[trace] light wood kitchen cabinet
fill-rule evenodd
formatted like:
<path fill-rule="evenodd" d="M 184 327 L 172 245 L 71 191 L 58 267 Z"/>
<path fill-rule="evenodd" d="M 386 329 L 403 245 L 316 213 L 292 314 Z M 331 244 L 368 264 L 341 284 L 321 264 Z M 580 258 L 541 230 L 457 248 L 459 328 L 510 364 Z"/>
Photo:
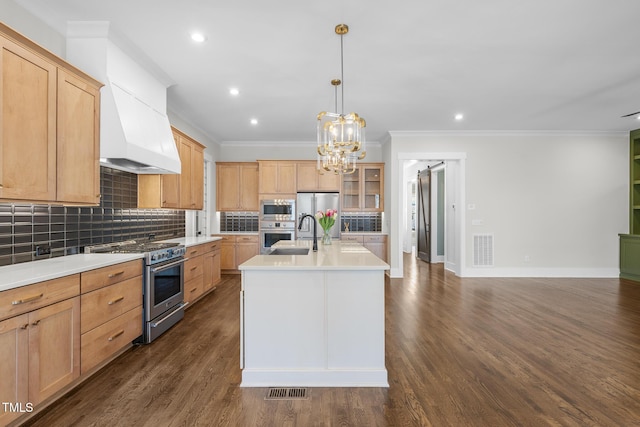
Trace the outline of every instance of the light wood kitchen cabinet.
<path fill-rule="evenodd" d="M 100 105 L 100 99 L 99 88 L 64 70 L 58 70 L 58 76 L 57 119 L 58 123 L 57 132 L 57 200 L 66 203 L 99 205 L 100 201 L 100 167 L 99 163 L 100 149 L 99 137 Z"/>
<path fill-rule="evenodd" d="M 358 243 L 362 245 L 385 262 L 387 262 L 387 236 L 383 234 L 365 234 L 345 233 L 341 233 L 341 241 L 348 241 Z"/>
<path fill-rule="evenodd" d="M 5 402 L 20 403 L 24 409 L 27 403 L 36 405 L 64 388 L 80 376 L 80 316 L 79 275 L 74 275 L 0 292 L 0 318 L 6 318 L 0 322 L 0 398 Z M 6 413 L 0 410 L 0 423 L 4 423 L 22 414 Z"/>
<path fill-rule="evenodd" d="M 158 208 L 175 209 L 202 210 L 204 206 L 204 146 L 177 129 L 172 128 L 173 134 L 181 161 L 181 173 L 156 175 L 150 174 L 138 175 L 138 208 Z"/>
<path fill-rule="evenodd" d="M 185 279 L 184 293 L 185 302 L 192 303 L 204 295 L 212 291 L 221 280 L 220 263 L 221 241 L 211 242 L 192 246 L 187 249 L 186 257 L 189 259 L 185 262 Z"/>
<path fill-rule="evenodd" d="M 354 173 L 342 175 L 341 197 L 342 201 L 342 211 L 375 212 L 382 212 L 384 209 L 384 163 L 359 163 Z"/>
<path fill-rule="evenodd" d="M 298 161 L 296 167 L 297 168 L 296 175 L 297 192 L 340 192 L 340 175 L 322 170 L 317 170 L 317 161 Z"/>
<path fill-rule="evenodd" d="M 124 349 L 131 346 L 131 342 L 142 335 L 142 260 L 135 260 L 81 273 L 80 287 L 81 297 L 81 334 L 80 341 L 81 371 L 83 375 L 89 373 L 98 366 L 103 364 Z"/>
<path fill-rule="evenodd" d="M 258 195 L 259 170 L 257 162 L 245 163 L 216 162 L 216 211 L 253 211 L 257 212 L 259 208 Z"/>
<path fill-rule="evenodd" d="M 0 402 L 20 403 L 23 409 L 29 400 L 28 391 L 28 372 L 29 342 L 28 327 L 29 323 L 28 314 L 13 317 L 0 322 Z M 0 410 L 0 425 L 5 425 L 22 414 L 22 413 Z"/>
<path fill-rule="evenodd" d="M 297 192 L 296 179 L 296 163 L 292 161 L 267 161 L 259 160 L 259 194 L 294 194 Z"/>
<path fill-rule="evenodd" d="M 238 266 L 254 256 L 259 254 L 260 250 L 259 245 L 259 239 L 258 235 L 250 235 L 242 234 L 234 235 L 226 234 L 216 235 L 222 238 L 220 247 L 221 249 L 221 256 L 220 260 L 221 266 L 221 270 L 225 273 L 239 273 Z"/>
<path fill-rule="evenodd" d="M 60 202 L 71 204 L 99 204 L 99 93 L 100 83 L 11 29 L 0 24 L 0 127 L 0 199 L 9 201 Z"/>

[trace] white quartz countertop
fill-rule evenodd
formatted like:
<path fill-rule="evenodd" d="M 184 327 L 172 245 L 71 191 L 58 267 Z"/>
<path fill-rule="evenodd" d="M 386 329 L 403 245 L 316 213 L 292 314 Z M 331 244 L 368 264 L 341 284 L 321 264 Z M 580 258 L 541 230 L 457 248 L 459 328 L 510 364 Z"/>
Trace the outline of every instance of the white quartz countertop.
<path fill-rule="evenodd" d="M 190 237 L 186 237 L 164 240 L 162 242 L 167 242 L 178 243 L 188 247 L 215 241 L 222 240 L 222 237 L 206 236 L 192 236 Z"/>
<path fill-rule="evenodd" d="M 310 249 L 308 255 L 259 255 L 255 256 L 239 266 L 239 270 L 388 270 L 390 266 L 361 245 L 350 242 L 332 241 L 332 245 L 323 245 L 319 240 L 317 253 L 311 250 L 312 240 L 298 240 L 296 241 L 278 241 L 273 248 L 294 247 L 306 247 Z"/>
<path fill-rule="evenodd" d="M 142 258 L 143 254 L 137 253 L 132 254 L 83 254 L 71 255 L 23 263 L 0 267 L 0 291 L 3 291 L 48 280 L 54 279 L 120 263 Z"/>

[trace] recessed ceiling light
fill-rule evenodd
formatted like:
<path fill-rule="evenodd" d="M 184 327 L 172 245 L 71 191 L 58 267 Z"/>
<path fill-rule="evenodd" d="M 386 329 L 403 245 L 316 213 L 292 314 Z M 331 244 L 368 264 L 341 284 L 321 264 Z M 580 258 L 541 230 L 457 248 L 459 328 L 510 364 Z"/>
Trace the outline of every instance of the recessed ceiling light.
<path fill-rule="evenodd" d="M 235 96 L 239 95 L 239 89 L 235 88 L 231 88 L 230 87 L 229 92 L 231 95 Z"/>
<path fill-rule="evenodd" d="M 464 119 L 464 115 L 462 113 L 459 113 L 455 114 L 454 118 L 456 121 L 460 121 Z"/>
<path fill-rule="evenodd" d="M 256 125 L 258 124 L 258 120 L 254 118 L 250 120 L 250 122 L 252 125 Z"/>
<path fill-rule="evenodd" d="M 193 32 L 195 33 L 191 33 L 191 38 L 193 41 L 198 43 L 202 43 L 207 40 L 206 36 L 204 34 L 197 32 Z"/>

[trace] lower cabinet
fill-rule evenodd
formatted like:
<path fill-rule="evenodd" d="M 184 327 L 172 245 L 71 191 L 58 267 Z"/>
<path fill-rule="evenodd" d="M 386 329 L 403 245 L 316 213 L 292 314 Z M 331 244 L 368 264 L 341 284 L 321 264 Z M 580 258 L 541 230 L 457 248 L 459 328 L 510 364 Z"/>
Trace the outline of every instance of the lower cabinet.
<path fill-rule="evenodd" d="M 346 241 L 352 241 L 362 245 L 385 262 L 387 262 L 387 236 L 382 234 L 365 234 L 343 233 L 341 236 L 341 240 Z"/>
<path fill-rule="evenodd" d="M 221 242 L 216 241 L 188 247 L 186 256 L 188 259 L 185 263 L 184 291 L 185 295 L 184 298 L 185 302 L 192 303 L 205 294 L 213 290 L 215 286 L 221 281 L 221 274 L 220 270 L 221 262 Z"/>
<path fill-rule="evenodd" d="M 73 382 L 80 376 L 80 315 L 79 274 L 6 291 L 0 293 L 0 331 L 0 400 L 14 407 L 0 406 L 0 425 L 4 425 L 27 412 L 31 412 L 35 406 Z M 9 312 L 18 310 L 20 314 L 7 318 Z M 71 293 L 77 296 L 56 301 Z"/>
<path fill-rule="evenodd" d="M 237 235 L 227 234 L 216 235 L 221 238 L 220 242 L 221 248 L 221 270 L 226 273 L 239 273 L 238 266 L 254 256 L 258 255 L 260 252 L 258 235 L 240 234 Z"/>

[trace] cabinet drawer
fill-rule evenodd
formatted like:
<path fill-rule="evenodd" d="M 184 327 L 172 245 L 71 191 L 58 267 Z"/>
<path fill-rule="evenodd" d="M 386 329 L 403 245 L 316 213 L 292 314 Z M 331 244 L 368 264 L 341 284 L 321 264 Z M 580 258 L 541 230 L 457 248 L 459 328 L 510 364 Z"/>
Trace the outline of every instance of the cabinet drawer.
<path fill-rule="evenodd" d="M 207 252 L 211 252 L 217 250 L 219 250 L 221 247 L 221 241 L 214 241 L 216 242 L 212 242 L 202 245 L 205 246 L 205 253 Z"/>
<path fill-rule="evenodd" d="M 185 263 L 184 279 L 185 283 L 203 274 L 204 263 L 202 255 L 193 258 L 189 258 Z"/>
<path fill-rule="evenodd" d="M 81 273 L 81 293 L 86 293 L 133 277 L 142 275 L 142 260 L 136 260 L 128 262 L 114 265 Z"/>
<path fill-rule="evenodd" d="M 118 351 L 131 343 L 131 342 L 142 334 L 142 305 L 135 308 L 97 327 L 81 336 L 81 372 L 83 375 Z"/>
<path fill-rule="evenodd" d="M 382 243 L 386 242 L 386 236 L 384 235 L 373 235 L 371 236 L 364 236 L 364 243 Z"/>
<path fill-rule="evenodd" d="M 340 240 L 344 241 L 360 243 L 361 245 L 363 242 L 363 236 L 357 236 L 342 234 Z"/>
<path fill-rule="evenodd" d="M 259 237 L 256 235 L 237 235 L 236 238 L 236 242 L 239 243 L 259 243 Z"/>
<path fill-rule="evenodd" d="M 215 243 L 228 243 L 232 244 L 235 243 L 236 239 L 236 236 L 234 235 L 216 235 L 212 237 L 219 237 L 222 239 L 219 241 Z"/>
<path fill-rule="evenodd" d="M 188 258 L 194 258 L 201 255 L 206 252 L 206 244 L 200 244 L 202 245 L 197 245 L 186 248 L 186 252 L 185 257 Z"/>
<path fill-rule="evenodd" d="M 142 305 L 142 278 L 138 276 L 113 285 L 96 290 L 81 296 L 81 333 L 85 333 L 98 326 L 138 306 Z"/>
<path fill-rule="evenodd" d="M 184 290 L 184 297 L 185 301 L 191 303 L 201 295 L 203 294 L 204 290 L 204 284 L 203 277 L 198 277 L 189 281 L 185 281 Z"/>
<path fill-rule="evenodd" d="M 73 275 L 8 290 L 0 292 L 0 320 L 24 313 L 79 295 L 80 291 L 80 274 Z"/>

